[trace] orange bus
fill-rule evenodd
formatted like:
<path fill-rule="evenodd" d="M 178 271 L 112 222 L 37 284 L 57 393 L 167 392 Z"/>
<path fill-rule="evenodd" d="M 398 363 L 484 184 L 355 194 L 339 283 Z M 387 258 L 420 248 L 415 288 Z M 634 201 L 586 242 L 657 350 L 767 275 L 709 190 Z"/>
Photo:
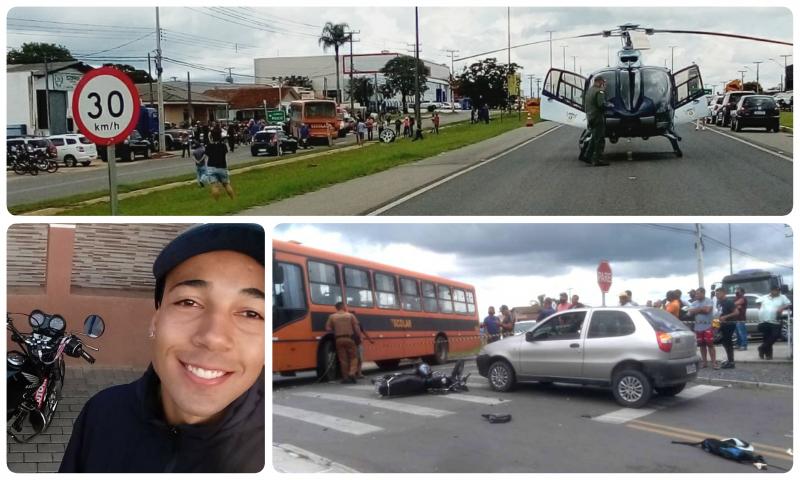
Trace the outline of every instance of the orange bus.
<path fill-rule="evenodd" d="M 331 100 L 299 100 L 291 102 L 289 112 L 290 130 L 293 136 L 300 139 L 300 128 L 303 123 L 307 124 L 310 130 L 309 135 L 311 142 L 315 139 L 322 139 L 326 145 L 331 146 L 333 137 L 338 134 L 339 126 L 339 122 L 337 118 L 336 102 Z"/>
<path fill-rule="evenodd" d="M 364 341 L 363 361 L 373 361 L 382 369 L 396 368 L 401 359 L 421 357 L 430 363 L 437 364 L 445 362 L 451 352 L 470 351 L 480 346 L 479 325 L 474 287 L 464 283 L 308 247 L 297 243 L 273 240 L 273 298 L 272 315 L 273 337 L 273 372 L 291 376 L 295 371 L 316 370 L 317 376 L 326 380 L 335 379 L 339 373 L 333 335 L 324 328 L 329 315 L 335 311 L 334 304 L 343 300 L 374 342 Z"/>

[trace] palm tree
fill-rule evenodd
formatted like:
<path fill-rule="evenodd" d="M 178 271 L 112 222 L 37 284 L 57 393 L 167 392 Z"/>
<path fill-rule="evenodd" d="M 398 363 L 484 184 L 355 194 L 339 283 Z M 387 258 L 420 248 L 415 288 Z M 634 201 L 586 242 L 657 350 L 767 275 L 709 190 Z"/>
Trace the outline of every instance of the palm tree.
<path fill-rule="evenodd" d="M 341 103 L 340 92 L 339 63 L 339 48 L 350 40 L 350 35 L 346 32 L 349 28 L 348 23 L 343 23 L 335 24 L 331 22 L 327 22 L 324 27 L 318 41 L 325 52 L 328 48 L 333 47 L 335 52 L 336 69 L 336 85 L 337 103 Z"/>

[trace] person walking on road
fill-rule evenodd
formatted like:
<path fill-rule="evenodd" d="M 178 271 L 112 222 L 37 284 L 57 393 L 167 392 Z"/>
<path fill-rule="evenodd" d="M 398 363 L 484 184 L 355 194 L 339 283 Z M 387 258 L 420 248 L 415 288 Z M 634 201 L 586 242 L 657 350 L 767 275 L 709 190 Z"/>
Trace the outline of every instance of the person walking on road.
<path fill-rule="evenodd" d="M 394 120 L 395 132 L 396 136 L 400 138 L 401 133 L 401 129 L 403 125 L 403 121 L 401 120 L 399 116 Z"/>
<path fill-rule="evenodd" d="M 733 342 L 732 336 L 736 328 L 736 320 L 739 314 L 738 309 L 733 300 L 727 297 L 727 292 L 722 286 L 716 290 L 718 317 L 720 324 L 720 330 L 722 337 L 722 343 L 726 353 L 727 361 L 721 364 L 721 368 L 726 369 L 730 369 L 735 368 L 735 364 Z"/>
<path fill-rule="evenodd" d="M 184 131 L 180 133 L 179 139 L 181 146 L 181 159 L 191 155 L 190 148 L 190 138 L 189 132 Z"/>
<path fill-rule="evenodd" d="M 760 304 L 758 329 L 762 333 L 763 337 L 762 343 L 758 349 L 760 359 L 772 360 L 773 356 L 773 345 L 780 335 L 781 325 L 781 315 L 791 304 L 790 300 L 784 295 L 780 293 L 780 288 L 774 285 L 771 289 L 770 294 L 762 296 L 757 300 Z"/>
<path fill-rule="evenodd" d="M 606 82 L 604 78 L 598 75 L 594 79 L 592 86 L 587 91 L 584 100 L 584 109 L 586 113 L 587 123 L 587 127 L 591 135 L 592 148 L 591 157 L 584 160 L 595 166 L 609 166 L 607 162 L 602 161 L 602 157 L 605 145 L 605 115 L 606 99 L 605 94 Z"/>
<path fill-rule="evenodd" d="M 193 145 L 191 155 L 195 163 L 196 169 L 197 180 L 200 187 L 204 187 L 203 181 L 203 177 L 205 173 L 207 160 L 208 158 L 205 151 L 205 148 L 201 142 L 195 141 Z"/>
<path fill-rule="evenodd" d="M 309 149 L 309 142 L 310 130 L 308 124 L 302 123 L 299 133 L 300 137 L 300 143 L 304 149 Z"/>
<path fill-rule="evenodd" d="M 371 141 L 373 140 L 373 136 L 374 120 L 371 115 L 367 117 L 366 124 L 367 140 Z"/>
<path fill-rule="evenodd" d="M 741 287 L 736 288 L 734 302 L 739 310 L 739 314 L 736 325 L 736 333 L 737 337 L 736 348 L 738 350 L 747 350 L 748 340 L 748 335 L 746 321 L 746 313 L 748 305 L 748 301 L 745 295 L 745 290 Z"/>
<path fill-rule="evenodd" d="M 434 112 L 432 119 L 433 127 L 433 133 L 437 134 L 438 136 L 439 130 L 440 118 L 438 112 Z"/>
<path fill-rule="evenodd" d="M 341 383 L 356 383 L 356 374 L 358 366 L 356 347 L 354 340 L 354 336 L 360 336 L 360 330 L 356 317 L 352 314 L 348 312 L 343 302 L 339 302 L 335 304 L 336 312 L 329 316 L 325 326 L 325 330 L 334 333 L 337 356 L 340 364 L 342 378 Z"/>
<path fill-rule="evenodd" d="M 238 135 L 237 126 L 236 122 L 231 122 L 228 126 L 227 132 L 227 136 L 228 148 L 230 152 L 234 152 L 236 139 Z"/>
<path fill-rule="evenodd" d="M 361 117 L 359 117 L 356 126 L 356 130 L 357 144 L 363 147 L 367 130 L 366 124 Z"/>
<path fill-rule="evenodd" d="M 210 134 L 210 138 L 211 142 L 206 146 L 206 154 L 208 158 L 203 179 L 203 183 L 211 186 L 211 194 L 214 200 L 219 200 L 222 188 L 232 200 L 235 199 L 235 193 L 230 182 L 227 162 L 226 158 L 227 150 L 226 146 L 222 140 L 220 127 L 215 127 Z"/>
<path fill-rule="evenodd" d="M 691 304 L 688 313 L 694 320 L 694 330 L 698 347 L 699 347 L 702 360 L 701 368 L 707 368 L 708 364 L 707 358 L 710 356 L 711 364 L 714 369 L 720 369 L 716 359 L 716 351 L 713 341 L 714 335 L 714 331 L 712 323 L 713 317 L 713 301 L 705 296 L 705 290 L 702 286 L 695 291 L 696 295 L 695 299 Z"/>
<path fill-rule="evenodd" d="M 364 344 L 362 338 L 373 344 L 375 343 L 373 339 L 369 337 L 361 322 L 359 322 L 356 317 L 356 321 L 361 335 L 353 335 L 353 340 L 356 346 L 357 361 L 356 378 L 358 379 L 365 378 L 362 371 L 364 348 Z M 351 312 L 355 318 L 355 312 Z"/>
<path fill-rule="evenodd" d="M 487 338 L 487 343 L 492 343 L 500 339 L 500 320 L 495 314 L 495 310 L 493 306 L 490 306 L 488 310 L 488 315 L 484 318 L 483 323 L 486 332 Z"/>
<path fill-rule="evenodd" d="M 410 120 L 408 115 L 406 115 L 403 120 L 403 137 L 410 137 Z"/>

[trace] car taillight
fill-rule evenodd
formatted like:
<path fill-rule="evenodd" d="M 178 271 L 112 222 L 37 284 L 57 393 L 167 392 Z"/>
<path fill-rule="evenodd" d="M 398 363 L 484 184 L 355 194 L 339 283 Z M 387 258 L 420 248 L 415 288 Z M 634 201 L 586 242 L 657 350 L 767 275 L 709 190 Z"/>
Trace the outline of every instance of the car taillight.
<path fill-rule="evenodd" d="M 85 152 L 85 151 L 84 147 L 80 146 L 78 148 L 79 153 L 80 152 Z"/>
<path fill-rule="evenodd" d="M 670 352 L 672 347 L 672 340 L 673 338 L 671 334 L 666 332 L 656 331 L 657 342 L 659 347 L 662 351 L 666 352 Z"/>

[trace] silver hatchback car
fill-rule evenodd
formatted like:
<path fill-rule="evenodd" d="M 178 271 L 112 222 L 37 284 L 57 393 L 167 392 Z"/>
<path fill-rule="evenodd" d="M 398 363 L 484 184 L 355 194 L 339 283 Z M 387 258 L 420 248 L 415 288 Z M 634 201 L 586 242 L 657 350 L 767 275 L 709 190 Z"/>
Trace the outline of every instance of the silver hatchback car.
<path fill-rule="evenodd" d="M 488 378 L 491 388 L 497 391 L 509 391 L 517 381 L 559 382 L 610 386 L 617 402 L 625 407 L 640 408 L 650 400 L 654 389 L 659 395 L 670 396 L 678 394 L 688 382 L 696 378 L 700 359 L 697 353 L 695 334 L 676 318 L 665 311 L 646 307 L 600 307 L 569 310 L 555 314 L 542 321 L 523 335 L 513 336 L 487 345 L 478 353 L 477 362 L 479 374 Z"/>

